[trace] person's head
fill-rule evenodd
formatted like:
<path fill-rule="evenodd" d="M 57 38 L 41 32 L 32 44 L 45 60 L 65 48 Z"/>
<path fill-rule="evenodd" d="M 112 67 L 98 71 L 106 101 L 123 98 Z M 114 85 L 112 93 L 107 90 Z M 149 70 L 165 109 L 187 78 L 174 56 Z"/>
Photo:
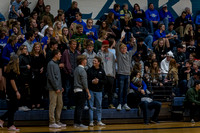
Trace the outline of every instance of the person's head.
<path fill-rule="evenodd" d="M 200 80 L 196 80 L 194 84 L 195 85 L 195 89 L 199 91 L 200 89 Z"/>
<path fill-rule="evenodd" d="M 110 20 L 114 20 L 114 13 L 113 12 L 109 12 L 107 18 L 108 22 Z"/>
<path fill-rule="evenodd" d="M 90 17 L 89 20 L 88 18 L 86 22 L 88 27 L 92 27 L 93 25 L 93 21 Z"/>
<path fill-rule="evenodd" d="M 28 40 L 32 42 L 35 38 L 33 31 L 30 31 L 25 34 L 26 40 Z"/>
<path fill-rule="evenodd" d="M 108 39 L 109 43 L 109 47 L 115 47 L 116 43 L 116 42 L 114 38 L 110 38 Z"/>
<path fill-rule="evenodd" d="M 32 51 L 31 50 L 31 55 L 34 56 L 36 54 L 42 54 L 43 53 L 41 43 L 37 42 L 35 43 L 34 43 Z"/>
<path fill-rule="evenodd" d="M 103 47 L 105 52 L 108 52 L 109 45 L 109 41 L 108 40 L 104 40 L 102 43 L 102 47 Z"/>
<path fill-rule="evenodd" d="M 123 55 L 124 54 L 127 52 L 127 46 L 123 43 L 121 43 L 120 46 L 120 51 Z"/>
<path fill-rule="evenodd" d="M 37 5 L 38 6 L 44 6 L 44 0 L 38 0 Z"/>
<path fill-rule="evenodd" d="M 51 7 L 50 5 L 46 5 L 45 7 L 45 11 L 46 13 L 50 13 Z"/>
<path fill-rule="evenodd" d="M 186 16 L 186 12 L 184 10 L 181 15 L 182 18 L 184 19 Z"/>
<path fill-rule="evenodd" d="M 65 21 L 65 16 L 64 12 L 62 12 L 58 14 L 58 21 Z"/>
<path fill-rule="evenodd" d="M 38 37 L 39 29 L 37 28 L 33 28 L 33 33 L 35 38 Z"/>
<path fill-rule="evenodd" d="M 194 70 L 198 70 L 199 66 L 199 63 L 196 61 L 194 61 L 193 64 L 193 68 Z"/>
<path fill-rule="evenodd" d="M 177 47 L 177 52 L 182 53 L 183 52 L 183 48 L 184 48 L 182 44 L 178 44 Z"/>
<path fill-rule="evenodd" d="M 75 17 L 77 21 L 81 21 L 82 19 L 82 14 L 80 12 L 76 12 L 75 15 Z"/>
<path fill-rule="evenodd" d="M 162 7 L 163 10 L 167 10 L 167 4 L 164 4 Z"/>
<path fill-rule="evenodd" d="M 13 24 L 12 27 L 13 31 L 15 35 L 21 35 L 21 31 L 20 27 L 16 24 Z"/>
<path fill-rule="evenodd" d="M 195 72 L 194 71 L 193 76 L 195 80 L 199 80 L 200 76 L 199 78 L 200 74 L 200 72 L 198 71 L 199 72 Z"/>
<path fill-rule="evenodd" d="M 194 39 L 190 39 L 189 42 L 189 46 L 194 46 L 195 42 L 195 40 Z"/>
<path fill-rule="evenodd" d="M 107 29 L 108 27 L 108 25 L 106 21 L 103 21 L 101 25 L 102 30 L 103 29 Z"/>
<path fill-rule="evenodd" d="M 118 4 L 114 4 L 114 9 L 115 11 L 119 11 L 120 9 L 120 5 Z"/>
<path fill-rule="evenodd" d="M 150 55 L 150 59 L 153 60 L 157 59 L 156 58 L 156 55 L 153 51 Z"/>
<path fill-rule="evenodd" d="M 95 68 L 99 68 L 101 64 L 101 58 L 97 56 L 95 56 L 93 60 L 93 65 Z"/>
<path fill-rule="evenodd" d="M 140 53 L 136 53 L 133 57 L 134 61 L 138 63 L 139 61 L 140 63 L 141 58 L 141 54 Z"/>
<path fill-rule="evenodd" d="M 134 6 L 134 10 L 139 11 L 140 9 L 140 7 L 138 3 L 135 3 Z"/>
<path fill-rule="evenodd" d="M 190 9 L 191 8 L 187 7 L 186 6 L 185 11 L 188 15 L 189 14 L 191 13 Z"/>
<path fill-rule="evenodd" d="M 61 54 L 60 50 L 56 49 L 55 51 L 54 49 L 52 53 L 53 57 L 53 58 L 55 61 L 59 61 L 60 60 L 62 55 Z"/>
<path fill-rule="evenodd" d="M 14 46 L 18 41 L 18 37 L 15 35 L 11 35 L 8 39 L 7 43 L 8 43 L 9 45 L 10 43 L 13 48 Z"/>
<path fill-rule="evenodd" d="M 187 68 L 191 68 L 191 67 L 193 64 L 193 62 L 188 60 L 187 62 L 186 60 L 185 67 Z"/>
<path fill-rule="evenodd" d="M 7 64 L 5 72 L 8 73 L 12 72 L 11 71 L 18 75 L 20 74 L 19 64 L 19 60 L 18 55 L 14 54 L 12 55 L 11 55 L 9 63 Z"/>
<path fill-rule="evenodd" d="M 62 30 L 61 29 L 62 27 L 62 23 L 60 21 L 56 21 L 54 27 L 54 31 Z"/>
<path fill-rule="evenodd" d="M 53 50 L 57 50 L 58 46 L 58 44 L 55 38 L 51 37 L 50 40 L 50 49 Z"/>
<path fill-rule="evenodd" d="M 69 42 L 69 46 L 71 50 L 75 50 L 77 46 L 77 41 L 75 39 L 71 39 Z"/>
<path fill-rule="evenodd" d="M 136 21 L 136 26 L 141 27 L 142 25 L 143 20 L 141 18 L 137 18 Z"/>
<path fill-rule="evenodd" d="M 149 6 L 148 6 L 150 10 L 154 10 L 154 4 L 153 3 L 149 3 Z"/>
<path fill-rule="evenodd" d="M 170 51 L 168 52 L 167 53 L 166 60 L 169 61 L 173 58 L 174 58 L 174 56 L 172 52 Z"/>
<path fill-rule="evenodd" d="M 177 68 L 176 61 L 175 59 L 171 59 L 169 65 L 170 68 Z"/>
<path fill-rule="evenodd" d="M 83 32 L 83 26 L 80 24 L 79 24 L 76 26 L 77 34 L 82 34 Z"/>
<path fill-rule="evenodd" d="M 103 40 L 106 40 L 108 36 L 107 37 L 107 32 L 103 30 L 103 32 L 102 30 L 99 34 L 99 38 Z"/>
<path fill-rule="evenodd" d="M 28 7 L 29 4 L 27 0 L 24 0 L 23 3 L 22 3 L 24 7 Z"/>
<path fill-rule="evenodd" d="M 123 10 L 128 10 L 128 4 L 125 4 L 122 6 Z"/>
<path fill-rule="evenodd" d="M 86 66 L 87 64 L 87 57 L 84 55 L 81 55 L 77 56 L 77 64 L 79 65 Z"/>
<path fill-rule="evenodd" d="M 131 21 L 130 20 L 130 15 L 129 14 L 125 14 L 124 18 L 125 22 Z"/>
<path fill-rule="evenodd" d="M 62 30 L 62 35 L 67 36 L 68 36 L 68 34 L 69 32 L 67 27 L 64 27 Z"/>
<path fill-rule="evenodd" d="M 27 55 L 28 53 L 27 46 L 25 45 L 21 45 L 19 48 L 17 53 L 18 55 L 23 54 Z"/>
<path fill-rule="evenodd" d="M 159 24 L 158 27 L 158 29 L 162 30 L 160 31 L 165 31 L 165 25 L 163 24 Z"/>
<path fill-rule="evenodd" d="M 152 64 L 152 68 L 155 69 L 159 68 L 158 67 L 158 63 L 157 60 L 153 60 Z"/>
<path fill-rule="evenodd" d="M 1 28 L 0 29 L 0 38 L 5 38 L 5 37 L 7 33 L 7 29 L 3 27 Z"/>
<path fill-rule="evenodd" d="M 170 30 L 171 32 L 174 28 L 174 26 L 173 22 L 170 22 L 168 25 L 169 32 Z"/>
<path fill-rule="evenodd" d="M 46 15 L 42 17 L 42 23 L 43 21 L 45 27 L 45 25 L 52 26 L 52 22 L 50 17 Z"/>
<path fill-rule="evenodd" d="M 30 27 L 35 28 L 37 28 L 37 23 L 35 19 L 31 19 L 30 22 Z"/>
<path fill-rule="evenodd" d="M 158 41 L 158 45 L 159 47 L 163 47 L 164 46 L 164 42 L 163 38 L 159 38 Z"/>
<path fill-rule="evenodd" d="M 138 38 L 137 40 L 137 44 L 141 46 L 144 44 L 144 38 Z"/>
<path fill-rule="evenodd" d="M 196 59 L 196 54 L 194 53 L 190 53 L 189 56 L 189 60 L 194 61 L 195 57 Z"/>
<path fill-rule="evenodd" d="M 71 5 L 71 8 L 74 9 L 78 8 L 78 3 L 75 1 L 73 1 Z"/>
<path fill-rule="evenodd" d="M 48 27 L 45 31 L 45 34 L 43 35 L 51 37 L 53 34 L 53 28 L 52 27 Z"/>

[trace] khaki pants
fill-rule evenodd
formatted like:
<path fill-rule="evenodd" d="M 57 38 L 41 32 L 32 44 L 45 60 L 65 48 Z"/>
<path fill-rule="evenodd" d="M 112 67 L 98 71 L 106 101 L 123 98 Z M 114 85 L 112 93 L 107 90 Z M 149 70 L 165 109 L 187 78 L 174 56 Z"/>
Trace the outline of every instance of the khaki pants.
<path fill-rule="evenodd" d="M 56 91 L 49 91 L 49 98 L 50 102 L 49 109 L 49 118 L 50 124 L 52 124 L 60 122 L 60 117 L 63 105 L 62 97 L 62 93 L 60 92 L 61 93 L 56 93 Z M 56 109 L 56 113 L 55 111 Z"/>
<path fill-rule="evenodd" d="M 180 37 L 184 37 L 184 27 L 183 26 L 180 26 L 174 30 L 179 34 L 180 34 Z"/>

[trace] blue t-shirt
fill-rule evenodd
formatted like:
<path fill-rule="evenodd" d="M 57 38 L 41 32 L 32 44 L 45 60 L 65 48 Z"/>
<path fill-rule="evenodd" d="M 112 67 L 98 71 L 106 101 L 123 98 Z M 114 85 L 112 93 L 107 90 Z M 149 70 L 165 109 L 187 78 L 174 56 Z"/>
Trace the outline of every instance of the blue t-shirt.
<path fill-rule="evenodd" d="M 13 12 L 12 9 L 13 5 L 15 8 L 16 13 L 18 11 L 20 6 L 22 3 L 20 2 L 21 3 L 17 3 L 15 0 L 12 4 L 11 8 L 10 9 L 11 12 Z"/>
<path fill-rule="evenodd" d="M 93 28 L 89 29 L 87 27 L 85 28 L 84 29 L 83 33 L 87 35 L 88 34 L 91 32 L 95 33 L 94 34 L 94 36 L 90 35 L 86 37 L 89 37 L 87 38 L 93 40 L 94 43 L 96 39 L 97 41 L 98 37 L 98 36 L 96 28 L 92 27 Z"/>
<path fill-rule="evenodd" d="M 45 45 L 47 45 L 48 36 L 44 36 L 41 41 L 42 44 L 43 42 L 42 49 L 43 49 Z"/>
<path fill-rule="evenodd" d="M 1 46 L 5 47 L 7 43 L 7 41 L 9 37 L 7 36 L 6 35 L 4 39 L 0 39 L 0 46 Z"/>

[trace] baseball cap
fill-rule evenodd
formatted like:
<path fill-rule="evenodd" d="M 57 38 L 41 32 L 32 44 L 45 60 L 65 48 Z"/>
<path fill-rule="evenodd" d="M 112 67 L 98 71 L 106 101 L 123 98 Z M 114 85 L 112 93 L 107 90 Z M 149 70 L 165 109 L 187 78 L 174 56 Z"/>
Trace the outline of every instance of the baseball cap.
<path fill-rule="evenodd" d="M 167 56 L 174 57 L 173 53 L 170 51 L 167 53 Z"/>
<path fill-rule="evenodd" d="M 144 21 L 140 18 L 138 18 L 137 17 L 136 22 L 142 22 Z"/>
<path fill-rule="evenodd" d="M 167 4 L 164 4 L 163 7 L 167 7 Z"/>
<path fill-rule="evenodd" d="M 108 40 L 104 40 L 102 43 L 102 46 L 109 46 L 109 41 Z"/>

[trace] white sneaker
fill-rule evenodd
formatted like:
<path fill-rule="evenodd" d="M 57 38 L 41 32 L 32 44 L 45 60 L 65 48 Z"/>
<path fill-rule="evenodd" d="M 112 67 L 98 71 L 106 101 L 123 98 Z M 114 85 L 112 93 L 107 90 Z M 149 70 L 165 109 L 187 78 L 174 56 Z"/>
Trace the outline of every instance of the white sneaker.
<path fill-rule="evenodd" d="M 117 93 L 114 93 L 114 98 L 116 98 L 117 100 L 118 97 Z"/>
<path fill-rule="evenodd" d="M 121 111 L 122 110 L 121 105 L 120 103 L 117 107 L 117 111 Z"/>
<path fill-rule="evenodd" d="M 17 128 L 13 125 L 9 127 L 8 130 L 11 131 L 17 131 L 17 132 L 21 130 Z"/>
<path fill-rule="evenodd" d="M 192 124 L 195 124 L 195 122 L 193 118 L 191 121 Z"/>
<path fill-rule="evenodd" d="M 90 127 L 93 127 L 94 125 L 93 121 L 92 123 L 91 121 L 89 124 Z"/>
<path fill-rule="evenodd" d="M 89 107 L 88 106 L 84 106 L 84 110 L 89 110 Z"/>
<path fill-rule="evenodd" d="M 123 109 L 124 109 L 128 111 L 130 110 L 130 107 L 126 104 L 124 104 Z"/>
<path fill-rule="evenodd" d="M 62 127 L 66 127 L 67 125 L 68 124 L 64 124 L 60 122 L 59 122 L 56 124 Z"/>
<path fill-rule="evenodd" d="M 23 107 L 28 111 L 32 110 L 26 106 Z"/>
<path fill-rule="evenodd" d="M 30 109 L 28 109 L 24 106 L 20 107 L 17 109 L 20 111 L 30 111 Z"/>
<path fill-rule="evenodd" d="M 55 123 L 54 124 L 50 124 L 49 127 L 52 128 L 61 128 L 61 126 Z"/>
<path fill-rule="evenodd" d="M 100 121 L 100 122 L 97 123 L 98 126 L 105 126 L 107 124 L 105 124 Z"/>

